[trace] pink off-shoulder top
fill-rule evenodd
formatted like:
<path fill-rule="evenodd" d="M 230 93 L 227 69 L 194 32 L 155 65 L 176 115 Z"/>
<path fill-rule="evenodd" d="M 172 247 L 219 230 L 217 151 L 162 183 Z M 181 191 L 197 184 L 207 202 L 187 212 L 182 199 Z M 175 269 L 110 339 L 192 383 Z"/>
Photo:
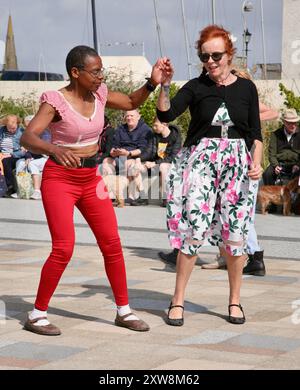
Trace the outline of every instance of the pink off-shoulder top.
<path fill-rule="evenodd" d="M 103 130 L 104 122 L 104 110 L 108 92 L 106 84 L 102 84 L 94 94 L 95 100 L 95 107 L 93 115 L 89 118 L 85 117 L 75 110 L 60 91 L 49 91 L 45 92 L 41 95 L 40 102 L 49 104 L 57 111 L 61 118 L 59 121 L 50 123 L 49 128 L 51 135 L 52 143 L 63 146 L 79 147 L 96 144 Z"/>

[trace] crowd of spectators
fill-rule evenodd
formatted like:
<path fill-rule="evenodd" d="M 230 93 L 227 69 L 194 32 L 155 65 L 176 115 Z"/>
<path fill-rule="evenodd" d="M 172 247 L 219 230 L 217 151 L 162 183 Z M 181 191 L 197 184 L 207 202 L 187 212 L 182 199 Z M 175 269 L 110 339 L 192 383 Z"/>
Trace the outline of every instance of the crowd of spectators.
<path fill-rule="evenodd" d="M 148 186 L 145 190 L 145 181 L 155 174 L 159 179 L 159 197 L 162 207 L 166 206 L 166 196 L 165 187 L 168 173 L 172 161 L 182 146 L 182 138 L 180 129 L 175 124 L 162 123 L 155 117 L 151 129 L 145 122 L 137 110 L 124 112 L 124 122 L 114 129 L 106 115 L 104 130 L 99 143 L 99 157 L 100 171 L 103 176 L 111 175 L 117 178 L 121 175 L 127 177 L 128 189 L 122 190 L 126 196 L 126 203 L 133 206 L 148 205 Z M 33 116 L 29 115 L 24 118 L 22 123 L 18 115 L 10 114 L 3 118 L 0 128 L 0 174 L 6 178 L 2 182 L 0 196 L 19 198 L 16 177 L 21 172 L 26 171 L 30 173 L 32 178 L 33 192 L 30 198 L 36 200 L 41 199 L 41 180 L 43 168 L 49 156 L 35 154 L 23 148 L 20 144 L 21 135 Z M 299 125 L 300 117 L 294 109 L 288 109 L 283 112 L 281 119 L 283 125 L 271 134 L 268 152 L 269 165 L 263 175 L 263 183 L 268 185 L 281 184 L 284 177 L 287 181 L 300 174 L 300 136 Z M 41 137 L 45 140 L 50 141 L 51 135 L 47 129 Z M 5 191 L 3 191 L 3 182 L 5 186 Z"/>

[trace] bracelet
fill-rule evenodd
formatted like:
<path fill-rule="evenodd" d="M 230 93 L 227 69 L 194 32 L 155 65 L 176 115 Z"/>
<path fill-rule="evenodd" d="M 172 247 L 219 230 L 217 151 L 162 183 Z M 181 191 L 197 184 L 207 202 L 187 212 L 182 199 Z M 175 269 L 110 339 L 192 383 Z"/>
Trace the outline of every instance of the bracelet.
<path fill-rule="evenodd" d="M 156 88 L 157 87 L 153 85 L 150 78 L 146 78 L 147 81 L 145 85 L 146 89 L 150 92 L 153 92 Z"/>

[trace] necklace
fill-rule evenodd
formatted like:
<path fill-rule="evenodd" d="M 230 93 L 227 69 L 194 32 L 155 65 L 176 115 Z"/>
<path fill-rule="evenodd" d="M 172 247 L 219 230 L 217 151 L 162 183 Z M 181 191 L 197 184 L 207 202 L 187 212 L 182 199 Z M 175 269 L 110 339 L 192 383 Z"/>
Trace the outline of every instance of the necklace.
<path fill-rule="evenodd" d="M 221 86 L 225 84 L 223 83 L 228 79 L 231 74 L 231 72 L 227 73 L 229 74 L 223 79 L 221 80 L 215 80 L 210 77 L 212 80 L 213 81 L 215 82 L 217 86 Z"/>

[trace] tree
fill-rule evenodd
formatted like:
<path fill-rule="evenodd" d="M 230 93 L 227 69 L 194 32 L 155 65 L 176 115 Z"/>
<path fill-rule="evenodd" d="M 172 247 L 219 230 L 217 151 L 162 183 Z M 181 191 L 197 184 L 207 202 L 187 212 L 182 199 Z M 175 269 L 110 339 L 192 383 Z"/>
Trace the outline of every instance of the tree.
<path fill-rule="evenodd" d="M 34 92 L 29 94 L 23 94 L 21 98 L 17 99 L 8 98 L 0 97 L 0 122 L 3 117 L 9 114 L 15 114 L 21 119 L 28 115 L 34 114 L 37 110 L 38 104 L 35 97 Z"/>
<path fill-rule="evenodd" d="M 279 87 L 282 97 L 283 95 L 285 96 L 284 105 L 288 108 L 294 108 L 299 114 L 300 110 L 300 96 L 296 96 L 293 91 L 292 91 L 288 89 L 281 83 L 280 82 Z"/>
<path fill-rule="evenodd" d="M 129 94 L 139 87 L 139 84 L 133 81 L 132 72 L 129 72 L 124 69 L 117 68 L 111 67 L 105 75 L 105 82 L 109 90 L 121 92 L 125 94 Z M 110 121 L 111 126 L 115 128 L 119 126 L 123 121 L 123 113 L 121 110 L 117 110 L 108 108 L 105 108 L 105 113 L 108 117 Z"/>

